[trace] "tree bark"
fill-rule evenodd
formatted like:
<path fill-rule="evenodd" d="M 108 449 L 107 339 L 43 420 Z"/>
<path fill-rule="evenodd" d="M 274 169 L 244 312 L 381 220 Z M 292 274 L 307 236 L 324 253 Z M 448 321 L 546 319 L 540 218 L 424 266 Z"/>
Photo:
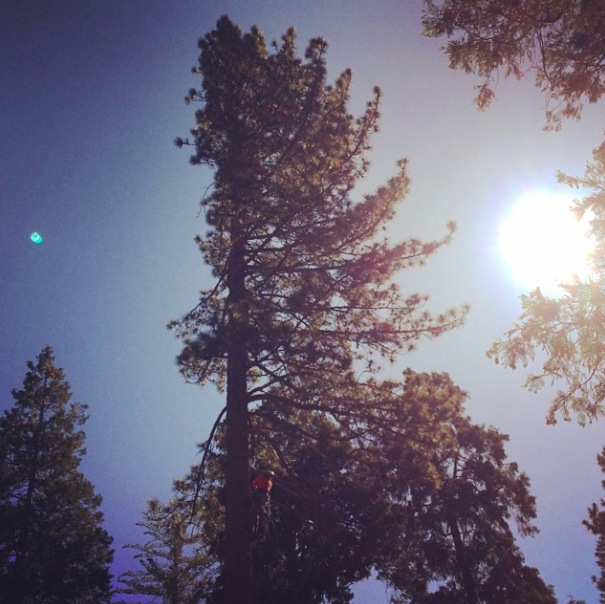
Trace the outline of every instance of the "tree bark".
<path fill-rule="evenodd" d="M 229 333 L 227 349 L 226 474 L 226 539 L 224 576 L 225 586 L 225 604 L 252 604 L 252 593 L 251 537 L 249 523 L 249 423 L 247 404 L 247 351 L 246 340 L 247 322 L 245 276 L 245 246 L 236 223 L 232 228 L 232 246 L 228 260 L 228 277 Z"/>
<path fill-rule="evenodd" d="M 464 589 L 468 600 L 468 604 L 479 604 L 474 581 L 471 570 L 466 563 L 464 552 L 464 546 L 456 518 L 452 514 L 448 518 L 448 522 L 451 532 L 454 544 L 457 564 Z"/>

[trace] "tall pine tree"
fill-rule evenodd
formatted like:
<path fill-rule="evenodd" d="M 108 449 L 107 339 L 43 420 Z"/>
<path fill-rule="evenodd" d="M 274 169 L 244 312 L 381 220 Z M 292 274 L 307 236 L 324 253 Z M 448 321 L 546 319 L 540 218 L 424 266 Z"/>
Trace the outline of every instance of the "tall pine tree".
<path fill-rule="evenodd" d="M 197 73 L 202 76 L 201 90 L 192 89 L 186 99 L 201 102 L 190 140 L 177 139 L 177 145 L 193 144 L 192 164 L 206 164 L 214 170 L 214 190 L 202 201 L 210 231 L 198 243 L 217 280 L 213 289 L 203 292 L 200 304 L 174 326 L 185 343 L 178 362 L 187 378 L 201 383 L 211 380 L 226 386 L 226 519 L 225 576 L 227 604 L 244 604 L 251 601 L 250 537 L 248 519 L 250 407 L 265 406 L 274 422 L 285 421 L 288 410 L 322 410 L 337 418 L 345 417 L 353 400 L 359 372 L 373 372 L 372 353 L 389 356 L 412 347 L 420 336 L 434 336 L 459 324 L 463 313 L 452 312 L 433 318 L 424 310 L 425 296 L 402 296 L 390 279 L 396 270 L 419 264 L 449 238 L 427 244 L 415 239 L 391 246 L 383 231 L 409 187 L 405 161 L 398 162 L 396 175 L 377 191 L 354 201 L 354 187 L 367 172 L 370 138 L 378 129 L 380 91 L 376 89 L 362 116 L 356 119 L 347 110 L 352 72 L 346 70 L 332 86 L 326 82 L 325 41 L 312 39 L 302 60 L 296 54 L 294 30 L 289 30 L 271 52 L 257 27 L 245 34 L 225 16 L 199 44 L 201 52 Z"/>
<path fill-rule="evenodd" d="M 93 486 L 78 469 L 83 455 L 85 435 L 79 428 L 87 421 L 85 405 L 70 403 L 71 393 L 62 370 L 55 366 L 52 348 L 47 347 L 42 350 L 35 365 L 29 361 L 22 389 L 11 391 L 16 403 L 0 419 L 0 604 L 101 604 L 110 601 L 111 592 L 109 566 L 113 559 L 112 540 L 102 526 L 103 516 L 99 509 L 101 497 L 95 494 Z"/>

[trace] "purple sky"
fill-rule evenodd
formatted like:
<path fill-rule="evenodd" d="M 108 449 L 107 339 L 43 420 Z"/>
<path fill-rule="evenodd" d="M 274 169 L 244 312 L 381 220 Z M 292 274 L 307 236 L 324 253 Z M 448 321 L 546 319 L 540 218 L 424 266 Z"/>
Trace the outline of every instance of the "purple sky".
<path fill-rule="evenodd" d="M 419 352 L 401 358 L 388 375 L 398 375 L 407 365 L 417 370 L 446 371 L 470 394 L 468 409 L 475 421 L 491 424 L 510 435 L 509 456 L 529 474 L 538 503 L 540 535 L 521 544 L 529 564 L 537 566 L 563 603 L 570 593 L 591 603 L 598 599 L 589 577 L 596 571 L 593 539 L 581 525 L 587 506 L 602 496 L 595 456 L 605 442 L 602 424 L 544 426 L 550 390 L 534 396 L 519 388 L 525 377 L 494 366 L 484 355 L 491 343 L 518 317 L 521 288 L 515 284 L 496 251 L 497 226 L 520 192 L 531 187 L 553 187 L 555 168 L 579 175 L 604 129 L 603 106 L 589 107 L 579 123 L 565 123 L 562 133 L 543 133 L 543 99 L 530 82 L 500 82 L 494 107 L 482 114 L 472 105 L 474 78 L 449 70 L 439 42 L 421 37 L 419 0 L 305 2 L 156 0 L 1 0 L 0 11 L 0 409 L 11 406 L 10 389 L 21 385 L 26 363 L 50 343 L 72 386 L 75 399 L 90 405 L 85 473 L 103 497 L 107 528 L 116 541 L 115 575 L 129 568 L 130 553 L 120 547 L 141 537 L 136 524 L 149 497 L 169 497 L 172 479 L 186 472 L 222 405 L 220 394 L 186 385 L 173 362 L 180 346 L 164 325 L 196 305 L 198 291 L 210 283 L 193 237 L 206 229 L 197 204 L 210 180 L 207 170 L 188 166 L 188 153 L 171 144 L 193 124 L 193 111 L 181 99 L 197 81 L 189 72 L 197 60 L 197 42 L 225 13 L 246 29 L 257 23 L 271 41 L 293 24 L 298 30 L 301 50 L 312 35 L 327 37 L 330 77 L 351 66 L 354 76 L 352 109 L 357 112 L 377 84 L 383 89 L 382 128 L 374 142 L 373 169 L 364 188 L 370 189 L 392 175 L 397 158 L 410 158 L 411 191 L 392 227 L 395 236 L 439 237 L 450 218 L 459 222 L 455 240 L 426 266 L 400 275 L 404 290 L 431 294 L 433 310 L 469 303 L 472 311 L 467 326 L 438 340 L 421 344 Z M 382 604 L 388 601 L 383 587 L 371 581 L 357 589 L 358 604 Z M 36 230 L 45 240 L 37 247 L 28 238 Z"/>

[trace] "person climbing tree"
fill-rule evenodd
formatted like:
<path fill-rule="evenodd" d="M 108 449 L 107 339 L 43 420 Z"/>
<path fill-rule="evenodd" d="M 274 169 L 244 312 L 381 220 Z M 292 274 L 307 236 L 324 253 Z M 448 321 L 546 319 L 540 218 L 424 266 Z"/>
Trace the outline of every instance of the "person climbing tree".
<path fill-rule="evenodd" d="M 267 531 L 270 512 L 270 493 L 273 486 L 273 480 L 275 475 L 272 470 L 259 470 L 256 474 L 251 483 L 252 490 L 251 499 L 251 519 L 252 531 L 255 536 L 262 535 Z"/>

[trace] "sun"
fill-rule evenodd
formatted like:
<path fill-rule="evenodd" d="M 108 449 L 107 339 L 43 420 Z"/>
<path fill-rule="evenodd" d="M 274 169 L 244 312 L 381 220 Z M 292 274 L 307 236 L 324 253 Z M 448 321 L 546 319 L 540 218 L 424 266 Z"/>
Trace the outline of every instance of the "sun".
<path fill-rule="evenodd" d="M 587 220 L 578 221 L 574 214 L 570 211 L 571 196 L 558 192 L 535 190 L 522 194 L 501 224 L 499 235 L 499 251 L 504 262 L 507 266 L 514 281 L 526 288 L 540 287 L 544 293 L 554 294 L 557 290 L 557 284 L 567 282 L 575 275 L 586 278 L 590 273 L 588 257 L 593 247 L 587 233 Z"/>

